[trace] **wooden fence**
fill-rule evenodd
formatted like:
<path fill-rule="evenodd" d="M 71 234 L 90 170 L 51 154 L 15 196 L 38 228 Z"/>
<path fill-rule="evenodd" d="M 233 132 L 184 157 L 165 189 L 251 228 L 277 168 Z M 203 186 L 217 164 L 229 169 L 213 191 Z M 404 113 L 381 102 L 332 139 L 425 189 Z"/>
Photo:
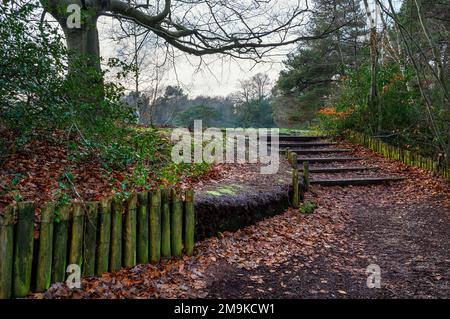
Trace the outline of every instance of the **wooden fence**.
<path fill-rule="evenodd" d="M 436 160 L 428 157 L 425 157 L 419 154 L 388 144 L 377 138 L 370 137 L 356 132 L 352 132 L 347 137 L 347 139 L 353 142 L 367 147 L 376 152 L 381 154 L 385 157 L 397 160 L 409 165 L 432 171 L 445 177 L 450 179 L 450 168 L 448 162 Z"/>
<path fill-rule="evenodd" d="M 15 297 L 23 297 L 33 291 L 38 292 L 46 291 L 52 283 L 65 281 L 67 276 L 66 271 L 68 265 L 73 264 L 79 265 L 83 276 L 100 275 L 105 272 L 118 270 L 123 267 L 131 267 L 137 264 L 157 263 L 162 259 L 182 256 L 183 250 L 188 255 L 192 255 L 194 246 L 195 215 L 194 208 L 194 193 L 191 189 L 184 193 L 177 189 L 138 193 L 125 200 L 118 199 L 84 203 L 75 202 L 68 206 L 56 208 L 53 202 L 42 207 L 39 222 L 35 223 L 35 205 L 31 202 L 22 202 L 14 207 L 10 206 L 0 217 L 0 299 Z"/>

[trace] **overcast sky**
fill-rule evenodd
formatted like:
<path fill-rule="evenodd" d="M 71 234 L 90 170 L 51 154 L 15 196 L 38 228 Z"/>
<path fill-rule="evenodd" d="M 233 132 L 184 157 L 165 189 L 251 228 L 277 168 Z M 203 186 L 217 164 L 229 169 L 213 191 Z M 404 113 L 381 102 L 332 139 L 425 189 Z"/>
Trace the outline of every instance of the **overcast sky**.
<path fill-rule="evenodd" d="M 286 58 L 288 53 L 295 49 L 295 45 L 278 49 L 272 52 L 272 56 L 266 58 L 267 61 L 255 63 L 256 61 L 231 59 L 227 56 L 219 54 L 207 56 L 203 56 L 202 60 L 198 57 L 179 52 L 175 53 L 180 56 L 168 63 L 170 69 L 165 73 L 163 83 L 164 85 L 177 84 L 181 85 L 192 98 L 199 95 L 214 96 L 225 96 L 236 91 L 239 85 L 239 81 L 247 79 L 260 72 L 267 73 L 274 83 L 278 77 L 279 72 L 283 69 L 283 62 Z M 114 44 L 103 31 L 110 27 L 111 19 L 107 17 L 102 17 L 99 25 L 101 40 L 101 55 L 105 58 L 116 56 L 117 45 Z"/>
<path fill-rule="evenodd" d="M 215 55 L 203 57 L 202 64 L 200 58 L 178 52 L 179 57 L 168 64 L 172 66 L 164 75 L 164 79 L 161 82 L 162 86 L 178 84 L 182 86 L 189 95 L 193 97 L 200 95 L 213 96 L 225 96 L 236 91 L 239 85 L 239 81 L 247 79 L 260 72 L 269 74 L 271 81 L 275 82 L 278 77 L 279 72 L 283 69 L 282 61 L 287 58 L 287 54 L 295 50 L 295 45 L 292 46 L 279 48 L 271 53 L 275 56 L 270 57 L 271 62 L 262 62 L 255 64 L 255 61 L 243 60 L 233 60 L 223 55 Z M 101 38 L 101 55 L 106 58 L 111 57 L 117 57 L 117 48 L 112 41 L 107 39 L 108 29 L 111 29 L 112 18 L 102 17 L 99 26 Z M 395 6 L 400 8 L 401 0 L 394 0 Z M 369 0 L 373 12 L 375 8 L 373 0 Z M 133 89 L 130 84 L 129 89 Z"/>

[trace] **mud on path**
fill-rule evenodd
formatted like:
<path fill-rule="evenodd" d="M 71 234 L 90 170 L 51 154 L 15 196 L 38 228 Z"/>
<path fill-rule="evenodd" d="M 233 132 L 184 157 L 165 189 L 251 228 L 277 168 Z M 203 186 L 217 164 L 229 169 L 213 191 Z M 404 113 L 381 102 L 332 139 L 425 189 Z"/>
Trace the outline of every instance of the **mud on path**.
<path fill-rule="evenodd" d="M 34 294 L 34 298 L 260 298 L 450 298 L 450 198 L 449 183 L 422 170 L 409 167 L 394 161 L 381 158 L 362 148 L 356 148 L 355 154 L 363 153 L 385 171 L 406 177 L 405 181 L 396 184 L 359 187 L 314 187 L 305 199 L 317 202 L 319 207 L 313 214 L 305 215 L 291 209 L 283 213 L 232 233 L 226 232 L 198 243 L 194 257 L 170 261 L 157 266 L 141 265 L 114 273 L 105 274 L 101 277 L 83 279 L 83 289 L 70 290 L 63 284 L 55 284 L 45 294 Z M 366 285 L 366 267 L 370 264 L 378 264 L 381 269 L 381 289 L 369 289 Z"/>

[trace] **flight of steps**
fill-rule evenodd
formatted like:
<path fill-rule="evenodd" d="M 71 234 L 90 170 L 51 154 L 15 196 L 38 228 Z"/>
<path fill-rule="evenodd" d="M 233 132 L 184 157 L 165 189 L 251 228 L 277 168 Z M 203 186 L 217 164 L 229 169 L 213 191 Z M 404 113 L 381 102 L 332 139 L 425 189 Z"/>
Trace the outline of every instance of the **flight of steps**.
<path fill-rule="evenodd" d="M 351 156 L 347 154 L 352 150 L 340 147 L 337 143 L 330 141 L 332 138 L 317 136 L 300 136 L 284 135 L 279 137 L 279 147 L 281 151 L 289 150 L 298 154 L 299 171 L 303 171 L 303 162 L 309 162 L 310 184 L 314 184 L 324 186 L 357 186 L 383 184 L 403 180 L 403 178 L 394 176 L 381 176 L 369 173 L 377 170 L 377 168 L 354 164 L 357 162 L 364 160 L 364 158 Z M 315 177 L 318 174 L 326 174 L 327 178 Z M 330 173 L 332 175 L 340 174 L 338 177 L 329 177 Z M 348 174 L 352 176 L 345 176 Z"/>

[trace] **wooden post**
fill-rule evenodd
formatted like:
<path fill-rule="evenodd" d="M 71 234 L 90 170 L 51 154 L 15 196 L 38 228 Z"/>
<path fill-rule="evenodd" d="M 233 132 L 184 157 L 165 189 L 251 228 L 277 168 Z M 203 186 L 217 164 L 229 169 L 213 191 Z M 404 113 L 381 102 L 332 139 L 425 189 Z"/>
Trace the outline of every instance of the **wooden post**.
<path fill-rule="evenodd" d="M 14 240 L 14 229 L 15 211 L 12 206 L 8 206 L 3 214 L 0 214 L 0 299 L 7 299 L 11 297 L 13 277 L 13 262 Z"/>
<path fill-rule="evenodd" d="M 286 151 L 288 163 L 292 166 L 292 156 L 293 152 L 291 152 L 289 148 L 286 150 Z"/>
<path fill-rule="evenodd" d="M 136 265 L 136 238 L 137 220 L 136 216 L 137 204 L 137 197 L 134 193 L 127 201 L 127 207 L 124 222 L 124 235 L 123 233 L 124 239 L 123 264 L 124 267 L 132 267 Z"/>
<path fill-rule="evenodd" d="M 310 188 L 310 181 L 309 166 L 309 162 L 305 161 L 303 164 L 304 168 L 303 173 L 304 174 L 305 190 L 307 192 L 309 192 Z"/>
<path fill-rule="evenodd" d="M 171 242 L 172 256 L 178 257 L 178 258 L 182 256 L 182 225 L 183 221 L 182 214 L 182 204 L 180 190 L 178 189 L 172 189 L 172 196 L 171 219 Z"/>
<path fill-rule="evenodd" d="M 184 242 L 186 254 L 189 256 L 192 256 L 194 248 L 195 232 L 195 222 L 194 199 L 194 193 L 193 189 L 186 190 L 185 215 L 185 219 L 184 223 L 185 227 L 185 235 Z"/>
<path fill-rule="evenodd" d="M 99 202 L 90 202 L 86 204 L 87 208 L 87 212 L 85 222 L 85 226 L 83 252 L 83 276 L 91 276 L 95 275 L 96 255 L 97 234 L 98 216 L 98 210 Z"/>
<path fill-rule="evenodd" d="M 300 201 L 299 194 L 299 180 L 298 161 L 297 154 L 293 152 L 291 154 L 292 175 L 293 195 L 292 200 L 292 204 L 294 208 L 298 208 L 299 206 Z"/>
<path fill-rule="evenodd" d="M 15 239 L 13 274 L 13 297 L 25 297 L 29 292 L 31 284 L 31 277 L 34 242 L 34 221 L 35 207 L 32 202 L 24 202 L 18 204 L 17 210 L 18 212 L 18 220 L 15 231 Z"/>
<path fill-rule="evenodd" d="M 160 261 L 161 253 L 161 191 L 158 189 L 151 193 L 150 200 L 151 200 L 150 213 L 150 231 L 149 229 L 150 237 L 150 259 L 151 263 L 157 263 Z"/>
<path fill-rule="evenodd" d="M 66 277 L 67 246 L 68 238 L 68 228 L 70 213 L 70 206 L 64 206 L 58 209 L 59 221 L 54 222 L 53 252 L 52 275 L 52 282 L 63 282 Z"/>
<path fill-rule="evenodd" d="M 99 275 L 108 271 L 109 267 L 109 253 L 110 249 L 111 227 L 111 203 L 110 199 L 105 199 L 100 201 L 99 212 L 98 211 L 99 219 L 98 217 L 99 227 L 99 232 L 97 252 L 96 261 L 96 274 Z"/>
<path fill-rule="evenodd" d="M 84 224 L 84 209 L 79 201 L 74 201 L 72 204 L 72 215 L 71 236 L 70 245 L 69 260 L 69 264 L 75 264 L 82 268 L 83 256 L 83 246 Z"/>
<path fill-rule="evenodd" d="M 145 264 L 149 262 L 149 224 L 148 201 L 148 192 L 143 192 L 138 194 L 137 229 L 137 264 Z"/>
<path fill-rule="evenodd" d="M 113 199 L 112 214 L 111 242 L 110 265 L 110 271 L 118 271 L 122 266 L 122 221 L 124 213 L 124 208 L 123 201 L 118 198 Z"/>
<path fill-rule="evenodd" d="M 40 224 L 39 239 L 38 255 L 37 259 L 36 282 L 36 292 L 42 292 L 48 289 L 51 285 L 53 246 L 53 235 L 54 227 L 53 223 L 55 215 L 55 203 L 48 203 L 42 208 Z"/>
<path fill-rule="evenodd" d="M 170 191 L 167 189 L 163 189 L 161 192 L 161 222 L 162 226 L 161 245 L 161 254 L 163 258 L 171 258 L 171 232 L 170 227 L 171 229 L 170 214 Z"/>

